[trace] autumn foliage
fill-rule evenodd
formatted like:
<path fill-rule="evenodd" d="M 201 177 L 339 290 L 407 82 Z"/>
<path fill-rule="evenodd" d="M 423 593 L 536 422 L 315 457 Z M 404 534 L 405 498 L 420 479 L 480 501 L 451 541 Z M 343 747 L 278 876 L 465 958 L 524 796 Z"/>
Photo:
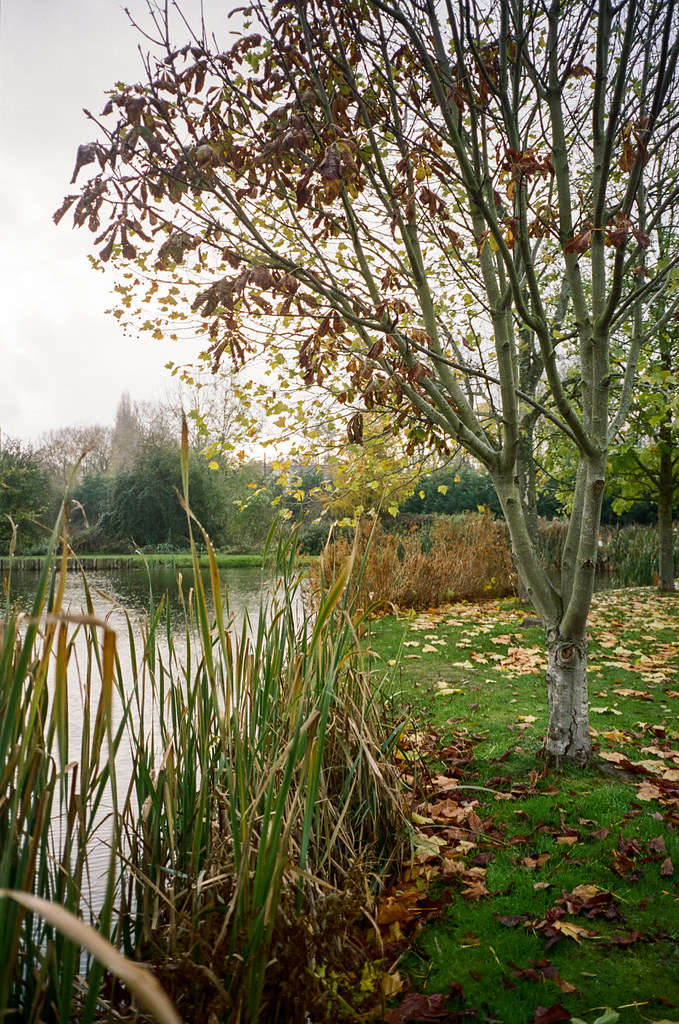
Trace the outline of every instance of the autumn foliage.
<path fill-rule="evenodd" d="M 453 600 L 477 600 L 515 592 L 516 582 L 505 525 L 486 510 L 457 517 L 438 517 L 425 529 L 414 527 L 404 534 L 390 532 L 378 522 L 365 521 L 360 524 L 353 540 L 345 535 L 331 536 L 322 554 L 318 570 L 327 580 L 336 577 L 353 557 L 352 581 L 358 589 L 357 602 L 360 607 L 383 611 L 399 608 L 432 608 Z"/>

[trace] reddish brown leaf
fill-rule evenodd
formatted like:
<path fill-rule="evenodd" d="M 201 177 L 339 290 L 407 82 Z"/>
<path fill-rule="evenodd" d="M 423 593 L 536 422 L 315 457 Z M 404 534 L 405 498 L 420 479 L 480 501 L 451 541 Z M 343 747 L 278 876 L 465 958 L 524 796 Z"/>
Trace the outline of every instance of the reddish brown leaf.
<path fill-rule="evenodd" d="M 632 228 L 632 233 L 640 248 L 645 249 L 650 245 L 650 239 L 649 235 L 645 232 L 637 228 Z"/>
<path fill-rule="evenodd" d="M 571 1013 L 559 1004 L 554 1004 L 547 1008 L 539 1006 L 536 1009 L 532 1024 L 556 1024 L 558 1022 L 571 1020 Z"/>
<path fill-rule="evenodd" d="M 594 73 L 592 69 L 580 61 L 571 65 L 568 72 L 569 76 L 579 78 L 588 75 L 594 77 Z"/>
<path fill-rule="evenodd" d="M 620 946 L 627 946 L 642 939 L 641 933 L 637 931 L 633 931 L 625 935 L 617 935 L 612 937 L 609 941 L 609 945 Z"/>
<path fill-rule="evenodd" d="M 614 861 L 613 870 L 617 873 L 622 876 L 632 870 L 635 866 L 635 862 L 624 853 L 620 853 L 617 851 L 613 850 L 612 854 Z"/>
<path fill-rule="evenodd" d="M 591 240 L 592 232 L 589 230 L 577 235 L 576 235 L 568 241 L 564 247 L 564 252 L 570 254 L 574 253 L 581 254 L 587 251 L 591 244 Z"/>
<path fill-rule="evenodd" d="M 469 901 L 475 901 L 479 899 L 483 896 L 489 895 L 489 892 L 484 883 L 480 881 L 472 881 L 462 892 L 462 896 Z"/>
<path fill-rule="evenodd" d="M 496 920 L 505 927 L 512 928 L 531 920 L 531 915 L 527 914 L 502 916 L 494 915 Z"/>
<path fill-rule="evenodd" d="M 522 863 L 528 868 L 532 870 L 540 868 L 550 859 L 551 855 L 544 853 L 534 857 L 529 856 L 522 859 Z"/>
<path fill-rule="evenodd" d="M 623 171 L 628 172 L 632 170 L 636 160 L 636 152 L 635 148 L 627 138 L 623 145 L 623 149 L 620 160 L 620 166 Z"/>
<path fill-rule="evenodd" d="M 661 836 L 657 837 L 649 842 L 649 847 L 654 853 L 663 854 L 666 852 L 665 839 Z"/>
<path fill-rule="evenodd" d="M 660 869 L 660 877 L 669 877 L 673 876 L 674 872 L 673 863 L 670 857 L 667 857 L 663 862 Z"/>
<path fill-rule="evenodd" d="M 452 1019 L 452 1014 L 442 1008 L 446 997 L 442 994 L 428 995 L 410 992 L 399 1006 L 384 1013 L 384 1020 L 390 1024 L 406 1024 L 411 1021 L 444 1021 Z"/>

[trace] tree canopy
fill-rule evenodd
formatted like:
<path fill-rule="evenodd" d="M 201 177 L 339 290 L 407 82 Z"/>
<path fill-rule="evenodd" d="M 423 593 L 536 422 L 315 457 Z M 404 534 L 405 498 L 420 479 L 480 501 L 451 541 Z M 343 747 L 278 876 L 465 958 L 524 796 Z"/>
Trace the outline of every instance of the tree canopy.
<path fill-rule="evenodd" d="M 587 713 L 586 638 L 608 446 L 625 421 L 635 384 L 638 354 L 660 325 L 643 322 L 646 305 L 664 294 L 666 322 L 678 308 L 672 292 L 676 251 L 660 262 L 651 237 L 656 225 L 669 221 L 677 196 L 677 69 L 679 18 L 674 0 L 574 3 L 498 0 L 473 4 L 448 0 L 275 1 L 246 7 L 244 32 L 228 50 L 210 42 L 205 27 L 183 46 L 171 39 L 167 22 L 154 6 L 145 81 L 113 92 L 98 123 L 100 138 L 79 148 L 73 180 L 92 163 L 96 174 L 65 200 L 55 219 L 73 207 L 75 224 L 93 231 L 101 260 L 119 265 L 120 318 L 134 317 L 155 332 L 172 331 L 181 314 L 198 313 L 215 367 L 227 355 L 240 366 L 263 351 L 271 376 L 261 384 L 274 411 L 296 385 L 328 391 L 345 413 L 347 441 L 361 444 L 365 411 L 380 407 L 409 443 L 445 453 L 459 444 L 490 472 L 507 521 L 519 574 L 547 629 L 550 724 L 544 750 L 550 761 L 586 762 L 591 755 Z M 545 573 L 535 547 L 535 428 L 544 419 L 561 432 L 578 465 L 561 579 L 556 585 Z"/>
<path fill-rule="evenodd" d="M 44 535 L 40 525 L 40 519 L 48 508 L 52 495 L 49 475 L 30 446 L 6 438 L 0 451 L 0 553 L 7 556 L 16 530 L 16 542 L 21 550 L 40 540 Z"/>

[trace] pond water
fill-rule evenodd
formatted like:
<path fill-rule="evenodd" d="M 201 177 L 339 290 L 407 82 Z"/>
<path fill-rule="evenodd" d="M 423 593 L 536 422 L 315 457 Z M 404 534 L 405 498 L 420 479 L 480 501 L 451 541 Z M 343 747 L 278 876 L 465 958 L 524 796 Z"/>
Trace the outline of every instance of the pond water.
<path fill-rule="evenodd" d="M 137 567 L 100 571 L 87 571 L 87 582 L 92 596 L 96 615 L 110 618 L 112 627 L 126 629 L 123 608 L 142 620 L 148 614 L 151 606 L 156 607 L 165 594 L 173 612 L 180 611 L 179 581 L 185 598 L 195 583 L 193 571 L 190 567 L 177 569 L 166 564 L 149 568 Z M 236 567 L 221 571 L 221 581 L 228 594 L 230 609 L 237 625 L 241 625 L 245 610 L 256 615 L 261 597 L 270 591 L 270 573 L 261 567 Z M 38 573 L 25 570 L 11 573 L 11 597 L 23 611 L 29 612 L 38 579 Z M 67 574 L 64 607 L 77 612 L 85 606 L 85 592 L 81 573 L 73 571 Z M 205 569 L 201 575 L 206 593 L 210 594 L 210 581 L 209 570 Z"/>
<path fill-rule="evenodd" d="M 134 635 L 137 665 L 141 662 L 143 643 L 143 626 L 164 596 L 169 605 L 173 646 L 181 663 L 186 651 L 186 639 L 179 585 L 186 601 L 195 582 L 192 568 L 174 569 L 168 565 L 150 569 L 134 568 L 87 572 L 87 581 L 96 617 L 106 621 L 116 631 L 116 644 L 125 694 L 130 697 L 133 683 L 132 655 L 128 634 L 128 615 Z M 222 598 L 226 590 L 232 629 L 240 633 L 246 613 L 256 623 L 261 601 L 272 592 L 271 572 L 257 567 L 239 567 L 221 571 Z M 81 748 L 84 698 L 83 681 L 87 673 L 87 643 L 81 629 L 76 635 L 68 670 L 68 760 L 79 761 Z M 101 905 L 109 863 L 110 801 L 104 801 L 96 816 L 99 825 L 98 836 L 89 845 L 89 903 L 94 909 Z M 24 612 L 30 612 L 39 577 L 35 571 L 12 572 L 10 592 L 11 600 Z M 63 610 L 75 614 L 86 610 L 86 597 L 82 574 L 74 571 L 67 574 Z M 116 756 L 116 775 L 119 794 L 125 794 L 134 770 L 134 752 L 128 739 L 123 738 Z M 121 696 L 114 691 L 113 728 L 121 721 L 123 709 Z M 164 624 L 156 634 L 159 653 L 165 657 L 168 648 Z M 62 823 L 58 811 L 52 820 L 55 843 L 59 849 Z M 149 700 L 144 702 L 146 720 L 151 723 L 157 719 Z M 203 585 L 211 607 L 210 578 L 207 568 L 203 574 Z M 94 708 L 98 699 L 99 679 L 96 673 L 93 680 Z M 75 622 L 69 630 L 69 636 L 78 629 Z"/>

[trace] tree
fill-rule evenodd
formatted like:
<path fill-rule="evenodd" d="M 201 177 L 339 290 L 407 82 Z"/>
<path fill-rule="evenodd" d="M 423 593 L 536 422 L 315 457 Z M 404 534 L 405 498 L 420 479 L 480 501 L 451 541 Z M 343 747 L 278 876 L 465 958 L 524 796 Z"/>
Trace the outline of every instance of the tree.
<path fill-rule="evenodd" d="M 4 556 L 8 554 L 14 527 L 19 548 L 24 547 L 42 538 L 44 534 L 38 521 L 48 508 L 52 495 L 49 476 L 30 446 L 23 445 L 18 441 L 5 439 L 0 454 L 0 550 Z"/>
<path fill-rule="evenodd" d="M 611 451 L 611 493 L 613 510 L 618 514 L 626 512 L 638 502 L 649 499 L 656 505 L 658 530 L 658 583 L 660 591 L 675 591 L 674 513 L 679 493 L 679 444 L 677 412 L 678 395 L 676 385 L 679 362 L 679 330 L 673 325 L 667 329 L 659 332 L 654 349 L 642 354 L 640 380 L 643 386 L 632 406 L 629 424 L 622 437 Z"/>
<path fill-rule="evenodd" d="M 167 544 L 177 547 L 185 547 L 189 541 L 186 515 L 176 494 L 182 490 L 179 443 L 152 439 L 139 444 L 131 468 L 116 473 L 107 490 L 104 508 L 98 520 L 98 531 L 113 538 L 130 540 L 140 546 Z M 190 502 L 193 513 L 218 544 L 222 522 L 222 509 L 225 497 L 219 476 L 210 470 L 203 458 L 193 453 L 190 460 Z"/>
<path fill-rule="evenodd" d="M 279 378 L 270 384 L 276 403 L 294 372 L 307 388 L 326 388 L 346 407 L 348 440 L 361 442 L 363 409 L 381 407 L 411 443 L 445 453 L 458 444 L 489 470 L 504 512 L 520 576 L 547 630 L 549 724 L 543 752 L 550 763 L 587 763 L 591 758 L 586 674 L 587 632 L 608 446 L 626 418 L 644 338 L 643 310 L 653 296 L 666 295 L 667 318 L 677 309 L 671 290 L 676 253 L 659 265 L 648 233 L 676 203 L 679 19 L 675 0 L 575 3 L 499 0 L 471 4 L 464 0 L 306 0 L 254 1 L 246 31 L 229 50 L 209 47 L 205 30 L 179 49 L 154 5 L 155 55 L 146 59 L 147 80 L 112 93 L 100 121 L 100 140 L 79 147 L 74 176 L 96 161 L 95 176 L 64 202 L 55 219 L 74 207 L 74 222 L 95 232 L 101 261 L 113 260 L 126 274 L 117 286 L 122 311 L 136 312 L 155 331 L 172 330 L 182 300 L 201 316 L 215 366 L 226 353 L 241 365 L 262 349 Z M 568 440 L 578 466 L 560 582 L 548 579 L 535 548 L 534 432 L 545 418 Z M 611 345 L 626 352 L 622 381 L 611 380 Z M 152 321 L 145 300 L 158 300 Z"/>
<path fill-rule="evenodd" d="M 111 447 L 112 433 L 110 428 L 98 425 L 76 427 L 64 427 L 43 433 L 40 438 L 36 455 L 50 474 L 55 485 L 63 494 L 74 481 L 74 476 L 80 478 L 87 473 L 105 473 L 108 469 L 111 456 Z"/>

